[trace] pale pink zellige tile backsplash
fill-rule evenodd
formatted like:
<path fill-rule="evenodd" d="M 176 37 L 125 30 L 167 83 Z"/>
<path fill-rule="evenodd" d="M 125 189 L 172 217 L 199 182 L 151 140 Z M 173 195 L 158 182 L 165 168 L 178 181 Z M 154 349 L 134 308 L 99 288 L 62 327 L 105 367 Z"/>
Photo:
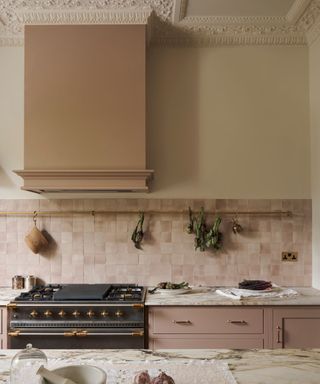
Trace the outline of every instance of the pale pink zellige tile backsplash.
<path fill-rule="evenodd" d="M 183 280 L 195 285 L 234 285 L 243 279 L 266 279 L 285 286 L 311 286 L 311 200 L 236 200 L 108 199 L 78 200 L 0 200 L 0 211 L 69 210 L 97 210 L 111 211 L 107 214 L 91 214 L 42 217 L 38 218 L 38 228 L 43 230 L 50 243 L 49 249 L 39 255 L 34 254 L 25 246 L 24 237 L 33 225 L 32 218 L 24 217 L 0 216 L 0 255 L 1 267 L 0 271 L 1 285 L 10 285 L 12 276 L 18 274 L 33 274 L 47 283 L 72 283 L 126 282 L 150 285 L 169 280 L 178 282 Z M 224 234 L 224 248 L 217 252 L 210 251 L 202 252 L 194 250 L 194 236 L 186 233 L 188 215 L 180 213 L 189 206 L 196 210 L 203 206 L 206 210 L 259 211 L 292 210 L 293 217 L 253 215 L 238 216 L 238 219 L 244 230 L 241 234 L 233 234 L 231 228 L 231 216 L 222 216 L 223 220 L 221 228 Z M 142 250 L 137 250 L 130 239 L 138 216 L 137 210 L 155 210 L 164 212 L 151 215 L 146 212 L 145 227 L 145 237 Z M 290 263 L 281 261 L 281 251 L 298 251 L 298 261 Z M 208 223 L 212 222 L 214 215 L 208 215 Z M 122 209 L 134 213 L 119 213 Z M 177 213 L 164 213 L 174 209 Z"/>

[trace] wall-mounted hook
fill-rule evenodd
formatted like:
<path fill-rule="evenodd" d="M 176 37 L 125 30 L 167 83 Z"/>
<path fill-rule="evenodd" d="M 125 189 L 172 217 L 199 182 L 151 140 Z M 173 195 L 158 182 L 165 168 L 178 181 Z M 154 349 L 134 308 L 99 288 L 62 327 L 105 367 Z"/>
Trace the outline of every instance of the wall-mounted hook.
<path fill-rule="evenodd" d="M 232 230 L 234 234 L 237 234 L 243 231 L 243 228 L 238 221 L 238 219 L 237 215 L 233 218 L 232 219 Z"/>
<path fill-rule="evenodd" d="M 38 214 L 37 211 L 34 211 L 33 218 L 34 225 L 36 226 L 37 222 L 37 218 Z"/>

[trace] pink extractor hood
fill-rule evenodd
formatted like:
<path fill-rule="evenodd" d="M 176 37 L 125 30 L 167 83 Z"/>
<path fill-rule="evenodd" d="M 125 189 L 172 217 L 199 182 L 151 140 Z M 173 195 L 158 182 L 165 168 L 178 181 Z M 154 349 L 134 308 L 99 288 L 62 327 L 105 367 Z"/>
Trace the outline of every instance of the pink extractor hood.
<path fill-rule="evenodd" d="M 148 182 L 154 172 L 146 168 L 146 25 L 40 25 L 25 27 L 25 127 L 24 150 L 24 170 L 14 171 L 25 180 L 22 189 L 40 193 L 44 192 L 105 191 L 148 191 Z"/>

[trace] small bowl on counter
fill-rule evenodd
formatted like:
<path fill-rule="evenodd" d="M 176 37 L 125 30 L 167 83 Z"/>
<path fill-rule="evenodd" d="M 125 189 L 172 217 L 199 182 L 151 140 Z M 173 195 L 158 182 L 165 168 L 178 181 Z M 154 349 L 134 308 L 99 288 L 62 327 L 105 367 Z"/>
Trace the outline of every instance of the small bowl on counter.
<path fill-rule="evenodd" d="M 62 367 L 52 370 L 52 372 L 65 378 L 73 381 L 78 384 L 107 384 L 107 376 L 105 372 L 101 369 L 97 367 L 93 366 L 85 365 L 72 365 L 68 366 Z M 47 380 L 41 377 L 40 384 L 50 384 Z"/>

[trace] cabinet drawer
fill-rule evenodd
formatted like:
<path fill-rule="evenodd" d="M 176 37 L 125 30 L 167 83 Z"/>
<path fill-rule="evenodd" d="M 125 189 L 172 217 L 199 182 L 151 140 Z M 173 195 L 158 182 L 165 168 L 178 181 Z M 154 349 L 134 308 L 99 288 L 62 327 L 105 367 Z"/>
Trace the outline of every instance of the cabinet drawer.
<path fill-rule="evenodd" d="M 255 308 L 223 308 L 201 307 L 156 307 L 152 309 L 153 320 L 152 329 L 152 334 L 208 334 L 212 333 L 239 334 L 255 334 L 263 333 L 263 309 Z"/>

